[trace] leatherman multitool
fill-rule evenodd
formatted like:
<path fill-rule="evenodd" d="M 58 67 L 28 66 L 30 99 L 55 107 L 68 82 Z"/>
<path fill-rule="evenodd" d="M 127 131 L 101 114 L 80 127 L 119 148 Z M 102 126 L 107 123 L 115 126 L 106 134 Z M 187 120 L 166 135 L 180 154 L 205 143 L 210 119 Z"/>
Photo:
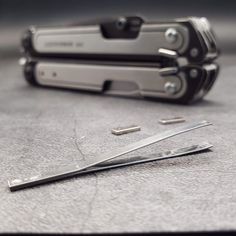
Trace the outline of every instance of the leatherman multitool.
<path fill-rule="evenodd" d="M 53 27 L 32 27 L 23 35 L 22 44 L 25 59 L 24 68 L 24 74 L 27 81 L 35 85 L 50 86 L 91 91 L 108 94 L 149 97 L 165 100 L 172 102 L 187 103 L 197 100 L 205 96 L 215 82 L 220 67 L 214 62 L 219 53 L 214 33 L 207 19 L 192 17 L 165 22 L 145 22 L 141 17 L 121 17 L 117 19 L 113 19 L 90 24 Z"/>

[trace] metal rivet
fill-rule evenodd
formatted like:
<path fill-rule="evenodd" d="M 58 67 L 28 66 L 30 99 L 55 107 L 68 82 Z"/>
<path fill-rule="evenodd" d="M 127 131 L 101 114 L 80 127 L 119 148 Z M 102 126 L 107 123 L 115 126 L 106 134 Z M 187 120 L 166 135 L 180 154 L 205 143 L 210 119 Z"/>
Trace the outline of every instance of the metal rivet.
<path fill-rule="evenodd" d="M 120 17 L 116 23 L 116 26 L 118 30 L 124 30 L 126 28 L 127 24 L 128 23 L 126 18 L 125 17 L 121 17 L 121 19 Z"/>
<path fill-rule="evenodd" d="M 177 89 L 177 87 L 175 83 L 171 82 L 166 82 L 164 86 L 165 92 L 172 95 L 172 94 L 176 93 Z"/>
<path fill-rule="evenodd" d="M 167 29 L 165 33 L 165 37 L 167 41 L 167 42 L 171 43 L 175 43 L 177 41 L 178 35 L 178 31 L 177 33 L 176 29 L 172 28 L 168 28 L 170 29 Z"/>
<path fill-rule="evenodd" d="M 191 70 L 190 71 L 190 77 L 195 78 L 198 76 L 198 72 L 197 69 L 193 69 Z"/>
<path fill-rule="evenodd" d="M 191 48 L 190 55 L 193 57 L 197 57 L 199 52 L 197 48 L 193 48 L 192 50 Z"/>

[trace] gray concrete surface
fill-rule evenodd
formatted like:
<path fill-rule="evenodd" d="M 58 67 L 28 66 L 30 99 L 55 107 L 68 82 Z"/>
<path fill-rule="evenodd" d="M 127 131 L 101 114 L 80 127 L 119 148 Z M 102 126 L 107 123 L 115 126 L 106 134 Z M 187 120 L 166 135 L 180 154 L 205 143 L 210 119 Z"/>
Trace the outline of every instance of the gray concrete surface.
<path fill-rule="evenodd" d="M 0 173 L 0 232 L 109 232 L 192 231 L 236 229 L 236 124 L 236 101 L 235 56 L 224 56 L 221 60 L 222 70 L 215 87 L 203 102 L 190 106 L 173 105 L 149 101 L 94 95 L 69 91 L 35 88 L 31 87 L 25 83 L 16 58 L 1 58 L 0 63 Z M 27 176 L 73 164 L 82 158 L 91 158 L 97 154 L 160 132 L 179 125 L 163 126 L 158 123 L 159 118 L 181 115 L 189 121 L 208 120 L 215 124 L 209 127 L 176 137 L 140 151 L 140 155 L 205 141 L 211 142 L 214 146 L 211 152 L 174 159 L 92 174 L 55 183 L 11 193 L 7 186 L 7 179 Z M 142 131 L 119 137 L 111 135 L 109 131 L 117 125 L 137 124 L 142 126 Z"/>

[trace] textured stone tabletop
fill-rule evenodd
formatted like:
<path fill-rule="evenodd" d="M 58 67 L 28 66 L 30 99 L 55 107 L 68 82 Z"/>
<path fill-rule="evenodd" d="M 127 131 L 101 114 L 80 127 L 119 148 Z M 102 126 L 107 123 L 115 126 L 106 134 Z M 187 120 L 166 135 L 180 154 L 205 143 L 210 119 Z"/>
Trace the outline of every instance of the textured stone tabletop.
<path fill-rule="evenodd" d="M 0 63 L 0 173 L 0 232 L 93 232 L 184 231 L 236 229 L 236 77 L 236 56 L 223 56 L 220 61 L 222 68 L 219 78 L 213 89 L 204 101 L 191 106 L 174 105 L 144 100 L 112 97 L 63 90 L 36 88 L 26 85 L 16 58 L 1 58 Z M 164 126 L 158 123 L 159 118 L 183 116 L 189 121 L 207 120 L 213 122 L 213 126 L 187 133 L 144 149 L 136 153 L 146 154 L 197 143 L 207 140 L 214 145 L 213 151 L 180 158 L 145 164 L 87 175 L 16 192 L 10 192 L 7 186 L 7 180 L 17 177 L 26 177 L 53 169 L 75 164 L 82 158 L 90 157 L 158 133 L 162 131 L 179 125 Z M 141 125 L 142 131 L 122 136 L 115 136 L 110 133 L 111 128 L 132 124 Z"/>

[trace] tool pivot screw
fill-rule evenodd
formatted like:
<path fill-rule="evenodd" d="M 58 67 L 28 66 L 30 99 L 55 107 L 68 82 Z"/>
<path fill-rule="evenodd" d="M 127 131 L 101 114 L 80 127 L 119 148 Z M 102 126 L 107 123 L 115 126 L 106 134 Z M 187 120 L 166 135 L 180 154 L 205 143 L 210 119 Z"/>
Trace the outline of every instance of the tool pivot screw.
<path fill-rule="evenodd" d="M 175 83 L 171 82 L 166 82 L 164 86 L 165 92 L 168 94 L 172 95 L 176 93 L 177 89 L 177 87 Z"/>
<path fill-rule="evenodd" d="M 165 33 L 165 37 L 167 41 L 168 42 L 172 44 L 176 42 L 178 38 L 178 31 L 177 33 L 176 29 L 172 28 L 168 28 L 170 29 L 167 29 Z"/>

